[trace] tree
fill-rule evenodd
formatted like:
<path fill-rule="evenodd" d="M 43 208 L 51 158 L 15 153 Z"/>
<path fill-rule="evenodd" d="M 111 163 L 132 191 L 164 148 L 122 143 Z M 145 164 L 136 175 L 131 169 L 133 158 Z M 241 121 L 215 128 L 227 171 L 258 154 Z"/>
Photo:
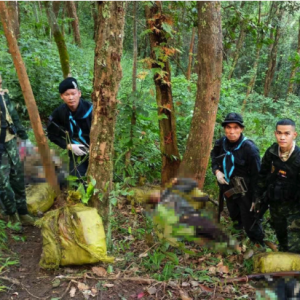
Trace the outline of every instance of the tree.
<path fill-rule="evenodd" d="M 162 158 L 162 167 L 161 178 L 162 184 L 164 184 L 176 175 L 180 164 L 180 159 L 177 145 L 176 124 L 172 95 L 171 82 L 171 74 L 169 58 L 170 56 L 175 54 L 176 49 L 168 47 L 168 40 L 172 31 L 172 20 L 170 16 L 163 13 L 161 1 L 157 1 L 150 7 L 145 5 L 145 10 L 148 28 L 150 31 L 150 45 L 151 51 L 150 56 L 151 60 L 150 61 L 151 67 L 154 73 L 154 79 L 156 90 L 156 100 L 158 109 L 160 136 L 160 147 Z"/>
<path fill-rule="evenodd" d="M 136 1 L 134 2 L 133 3 L 133 15 L 134 19 L 133 30 L 133 60 L 132 81 L 132 93 L 136 93 L 137 77 L 137 52 L 138 48 L 137 45 L 137 6 L 138 2 Z M 133 103 L 131 119 L 130 135 L 131 141 L 132 143 L 133 137 L 133 129 L 136 124 L 136 110 L 135 103 Z M 125 165 L 127 166 L 131 164 L 130 162 L 131 156 L 131 149 L 129 149 L 126 154 L 125 157 Z"/>
<path fill-rule="evenodd" d="M 101 202 L 96 195 L 91 200 L 91 204 L 98 209 L 105 224 L 108 220 L 108 215 L 109 201 L 108 196 L 112 186 L 114 142 L 115 127 L 117 108 L 117 95 L 122 74 L 121 61 L 124 34 L 125 12 L 125 3 L 120 1 L 112 2 L 107 2 L 98 2 L 98 21 L 94 65 L 94 75 L 92 99 L 94 105 L 92 126 L 90 136 L 90 158 L 88 171 L 88 175 L 92 177 L 96 180 L 96 188 L 100 189 L 105 195 Z"/>
<path fill-rule="evenodd" d="M 25 66 L 18 47 L 16 37 L 14 34 L 9 15 L 8 10 L 4 1 L 0 1 L 0 15 L 1 21 L 3 25 L 4 31 L 12 58 L 16 69 L 23 94 L 28 111 L 31 123 L 35 136 L 43 164 L 46 178 L 48 182 L 56 192 L 58 195 L 60 191 L 57 180 L 53 163 L 51 158 L 50 151 L 46 137 L 43 130 L 37 106 L 34 97 L 27 73 Z"/>
<path fill-rule="evenodd" d="M 46 8 L 47 15 L 53 34 L 59 53 L 62 71 L 63 73 L 63 77 L 66 78 L 70 73 L 69 55 L 67 49 L 67 48 L 64 37 L 63 36 L 59 29 L 59 28 L 55 14 L 53 10 L 53 5 L 52 1 L 45 1 L 44 4 Z"/>
<path fill-rule="evenodd" d="M 74 1 L 66 1 L 66 4 L 68 8 L 68 11 L 69 17 L 73 19 L 71 23 L 73 28 L 74 38 L 75 44 L 80 47 L 81 47 L 81 39 L 80 35 L 79 22 L 77 14 L 76 6 Z"/>
<path fill-rule="evenodd" d="M 15 36 L 17 41 L 20 35 L 20 22 L 19 7 L 19 3 L 16 1 L 7 1 L 7 5 L 9 16 L 11 23 L 12 28 Z"/>
<path fill-rule="evenodd" d="M 294 79 L 296 72 L 296 71 L 298 67 L 298 62 L 299 58 L 297 59 L 295 59 L 293 63 L 290 75 L 289 83 L 288 85 L 287 96 L 292 93 L 293 93 Z M 298 40 L 297 53 L 297 57 L 299 57 L 300 55 L 300 17 L 299 19 Z"/>
<path fill-rule="evenodd" d="M 277 23 L 275 30 L 275 34 L 274 41 L 271 45 L 271 50 L 270 48 L 268 67 L 265 79 L 264 90 L 264 97 L 268 97 L 270 90 L 272 81 L 275 73 L 277 56 L 278 47 L 280 36 L 281 38 L 282 26 L 281 22 L 283 15 L 283 10 L 278 8 Z"/>
<path fill-rule="evenodd" d="M 199 70 L 197 86 L 197 93 L 193 116 L 185 153 L 180 167 L 179 174 L 191 176 L 197 180 L 201 189 L 204 183 L 206 171 L 208 164 L 213 136 L 215 123 L 219 100 L 222 70 L 222 36 L 220 2 L 198 2 L 198 58 Z"/>
<path fill-rule="evenodd" d="M 192 65 L 193 57 L 194 42 L 195 40 L 196 27 L 193 27 L 192 32 L 191 40 L 189 50 L 188 67 L 187 69 L 186 76 L 187 79 L 190 80 L 191 74 Z"/>

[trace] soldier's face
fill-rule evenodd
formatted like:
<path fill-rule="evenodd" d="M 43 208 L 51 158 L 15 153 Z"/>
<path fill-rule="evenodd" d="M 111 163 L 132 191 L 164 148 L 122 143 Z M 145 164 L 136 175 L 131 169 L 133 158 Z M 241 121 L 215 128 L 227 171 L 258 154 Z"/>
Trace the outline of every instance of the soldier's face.
<path fill-rule="evenodd" d="M 294 127 L 290 125 L 278 125 L 275 132 L 275 136 L 278 144 L 282 152 L 285 152 L 291 149 L 293 145 L 293 142 L 297 135 L 297 132 L 296 132 Z"/>
<path fill-rule="evenodd" d="M 61 94 L 61 98 L 64 102 L 69 107 L 71 111 L 76 111 L 77 107 L 78 107 L 80 98 L 81 96 L 81 92 L 77 89 L 68 89 L 65 93 Z"/>
<path fill-rule="evenodd" d="M 230 142 L 234 143 L 235 142 L 239 139 L 243 131 L 243 128 L 241 127 L 236 123 L 229 123 L 224 126 L 225 135 L 229 141 Z"/>

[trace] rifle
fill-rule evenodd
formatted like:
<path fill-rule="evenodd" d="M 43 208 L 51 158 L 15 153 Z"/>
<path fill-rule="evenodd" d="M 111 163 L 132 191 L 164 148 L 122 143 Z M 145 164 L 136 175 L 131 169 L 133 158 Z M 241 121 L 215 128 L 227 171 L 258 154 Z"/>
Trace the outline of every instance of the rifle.
<path fill-rule="evenodd" d="M 250 280 L 257 280 L 273 278 L 288 277 L 292 277 L 299 276 L 300 278 L 300 271 L 288 271 L 284 272 L 278 272 L 266 273 L 262 273 L 246 275 L 241 277 L 229 278 L 222 279 L 220 282 L 223 283 L 245 282 L 247 283 Z"/>
<path fill-rule="evenodd" d="M 261 197 L 263 198 L 257 199 L 259 200 L 256 202 L 260 204 L 259 211 L 258 213 L 256 208 L 255 210 L 255 219 L 252 225 L 249 230 L 252 231 L 255 225 L 260 223 L 263 216 L 268 209 L 269 207 L 265 194 Z"/>
<path fill-rule="evenodd" d="M 233 188 L 232 188 L 224 193 L 224 195 L 227 197 L 225 198 L 229 198 L 235 194 L 242 194 L 244 195 L 248 190 L 245 182 L 243 177 L 239 177 L 235 176 L 230 181 L 231 185 L 232 183 Z"/>

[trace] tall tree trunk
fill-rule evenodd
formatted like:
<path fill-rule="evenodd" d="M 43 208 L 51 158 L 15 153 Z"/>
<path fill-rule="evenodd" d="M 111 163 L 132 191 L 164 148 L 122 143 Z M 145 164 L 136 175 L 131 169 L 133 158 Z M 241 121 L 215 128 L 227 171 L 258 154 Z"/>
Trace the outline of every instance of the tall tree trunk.
<path fill-rule="evenodd" d="M 297 68 L 297 64 L 298 63 L 294 62 L 291 71 L 290 78 L 287 92 L 287 96 L 291 93 L 293 93 L 293 89 L 294 83 L 293 81 L 296 73 Z M 299 56 L 300 54 L 300 17 L 299 19 L 299 26 L 298 37 L 298 41 L 297 52 Z"/>
<path fill-rule="evenodd" d="M 53 1 L 53 10 L 56 17 L 57 19 L 59 11 L 61 5 L 61 1 Z"/>
<path fill-rule="evenodd" d="M 137 42 L 137 6 L 138 2 L 136 1 L 134 2 L 133 3 L 133 15 L 134 19 L 133 28 L 133 62 L 132 83 L 132 93 L 136 94 L 137 70 L 137 49 L 138 51 Z M 133 139 L 133 130 L 136 124 L 136 112 L 135 99 L 132 108 L 131 124 L 130 129 L 130 136 L 131 142 Z M 125 156 L 125 166 L 127 166 L 131 164 L 131 149 L 129 149 Z"/>
<path fill-rule="evenodd" d="M 69 17 L 73 19 L 73 21 L 71 22 L 73 30 L 74 36 L 74 40 L 76 45 L 80 47 L 81 47 L 81 39 L 80 35 L 79 22 L 76 9 L 75 2 L 73 1 L 66 1 L 66 2 L 68 9 Z"/>
<path fill-rule="evenodd" d="M 276 31 L 275 35 L 274 42 L 272 45 L 269 57 L 268 69 L 266 75 L 264 87 L 264 97 L 268 97 L 270 91 L 271 85 L 275 72 L 277 56 L 278 46 L 279 41 L 281 34 L 281 24 L 280 24 L 282 17 L 283 13 L 280 9 L 278 17 L 278 23 L 276 27 Z"/>
<path fill-rule="evenodd" d="M 94 41 L 97 34 L 98 18 L 98 13 L 96 3 L 96 1 L 92 1 L 91 5 L 92 7 L 92 15 L 94 22 L 93 38 Z"/>
<path fill-rule="evenodd" d="M 196 27 L 193 27 L 192 32 L 191 40 L 189 50 L 188 66 L 187 70 L 186 75 L 187 80 L 190 80 L 191 74 L 192 65 L 193 57 L 194 42 L 195 40 Z"/>
<path fill-rule="evenodd" d="M 124 34 L 125 12 L 125 3 L 120 1 L 112 2 L 103 1 L 98 3 L 98 30 L 96 38 L 96 42 L 94 65 L 94 77 L 92 98 L 94 107 L 93 112 L 93 118 L 90 136 L 90 158 L 89 162 L 88 175 L 96 179 L 96 187 L 105 193 L 105 197 L 100 201 L 97 194 L 91 200 L 91 204 L 98 209 L 105 224 L 107 224 L 108 220 L 109 201 L 108 196 L 112 186 L 114 141 L 115 127 L 117 108 L 117 95 L 122 74 L 121 61 Z"/>
<path fill-rule="evenodd" d="M 11 25 L 13 30 L 13 32 L 17 40 L 19 39 L 20 33 L 20 26 L 19 9 L 19 5 L 17 1 L 7 1 L 7 5 L 9 17 L 11 21 Z"/>
<path fill-rule="evenodd" d="M 222 70 L 222 47 L 221 8 L 220 2 L 209 1 L 205 2 L 197 2 L 198 10 L 198 58 L 199 70 L 197 86 L 197 93 L 192 122 L 186 148 L 182 162 L 180 166 L 180 176 L 187 176 L 195 178 L 198 182 L 199 188 L 203 187 L 210 154 L 220 94 L 220 90 Z"/>
<path fill-rule="evenodd" d="M 232 62 L 228 76 L 228 79 L 231 79 L 236 66 L 240 55 L 240 52 L 243 46 L 244 41 L 246 34 L 247 21 L 249 21 L 245 19 L 242 19 L 240 22 L 240 30 L 238 39 L 236 43 L 236 48 L 232 56 L 233 58 Z M 246 2 L 243 1 L 242 0 L 240 9 L 242 10 Z"/>
<path fill-rule="evenodd" d="M 150 56 L 153 61 L 152 64 L 152 68 L 159 70 L 154 74 L 154 79 L 156 90 L 156 98 L 158 109 L 160 136 L 160 148 L 162 156 L 162 166 L 161 179 L 163 185 L 176 175 L 180 164 L 180 159 L 177 144 L 176 127 L 176 123 L 172 96 L 170 63 L 168 59 L 156 55 L 156 51 L 160 52 L 169 50 L 167 34 L 162 27 L 165 20 L 170 20 L 170 17 L 162 13 L 162 6 L 161 1 L 155 1 L 152 7 L 146 6 L 145 7 L 146 18 L 148 27 L 151 31 L 150 36 L 150 45 L 151 51 Z M 162 50 L 164 46 L 166 50 Z"/>
<path fill-rule="evenodd" d="M 68 77 L 70 73 L 69 56 L 67 49 L 67 47 L 63 36 L 59 29 L 59 28 L 53 9 L 52 1 L 45 1 L 44 4 L 46 8 L 47 15 L 53 34 L 56 43 L 58 48 L 60 59 L 61 66 L 64 78 Z"/>
<path fill-rule="evenodd" d="M 58 193 L 59 195 L 60 191 L 53 163 L 51 158 L 50 151 L 42 126 L 38 110 L 34 97 L 25 66 L 20 53 L 10 20 L 8 10 L 6 6 L 5 1 L 0 1 L 0 16 L 4 31 L 12 58 L 16 69 L 23 95 L 28 111 L 31 123 L 35 136 L 43 164 L 46 178 L 51 187 Z"/>

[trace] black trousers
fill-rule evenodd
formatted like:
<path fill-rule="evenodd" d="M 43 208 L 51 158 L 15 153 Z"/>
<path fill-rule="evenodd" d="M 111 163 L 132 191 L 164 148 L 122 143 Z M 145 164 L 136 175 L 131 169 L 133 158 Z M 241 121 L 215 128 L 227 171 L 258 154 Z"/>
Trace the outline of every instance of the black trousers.
<path fill-rule="evenodd" d="M 244 229 L 247 235 L 251 241 L 261 243 L 263 242 L 264 234 L 262 228 L 260 224 L 255 224 L 255 225 L 250 232 L 250 229 L 255 220 L 254 216 L 254 212 L 249 212 L 252 204 L 252 200 L 247 193 L 243 196 L 242 194 L 237 194 L 227 199 L 225 197 L 228 210 L 232 221 L 237 222 L 236 229 Z"/>
<path fill-rule="evenodd" d="M 85 159 L 85 156 L 75 156 L 75 163 L 72 156 L 70 157 L 69 155 L 69 174 L 73 176 L 80 177 L 86 176 L 87 168 L 88 170 L 89 158 Z"/>

